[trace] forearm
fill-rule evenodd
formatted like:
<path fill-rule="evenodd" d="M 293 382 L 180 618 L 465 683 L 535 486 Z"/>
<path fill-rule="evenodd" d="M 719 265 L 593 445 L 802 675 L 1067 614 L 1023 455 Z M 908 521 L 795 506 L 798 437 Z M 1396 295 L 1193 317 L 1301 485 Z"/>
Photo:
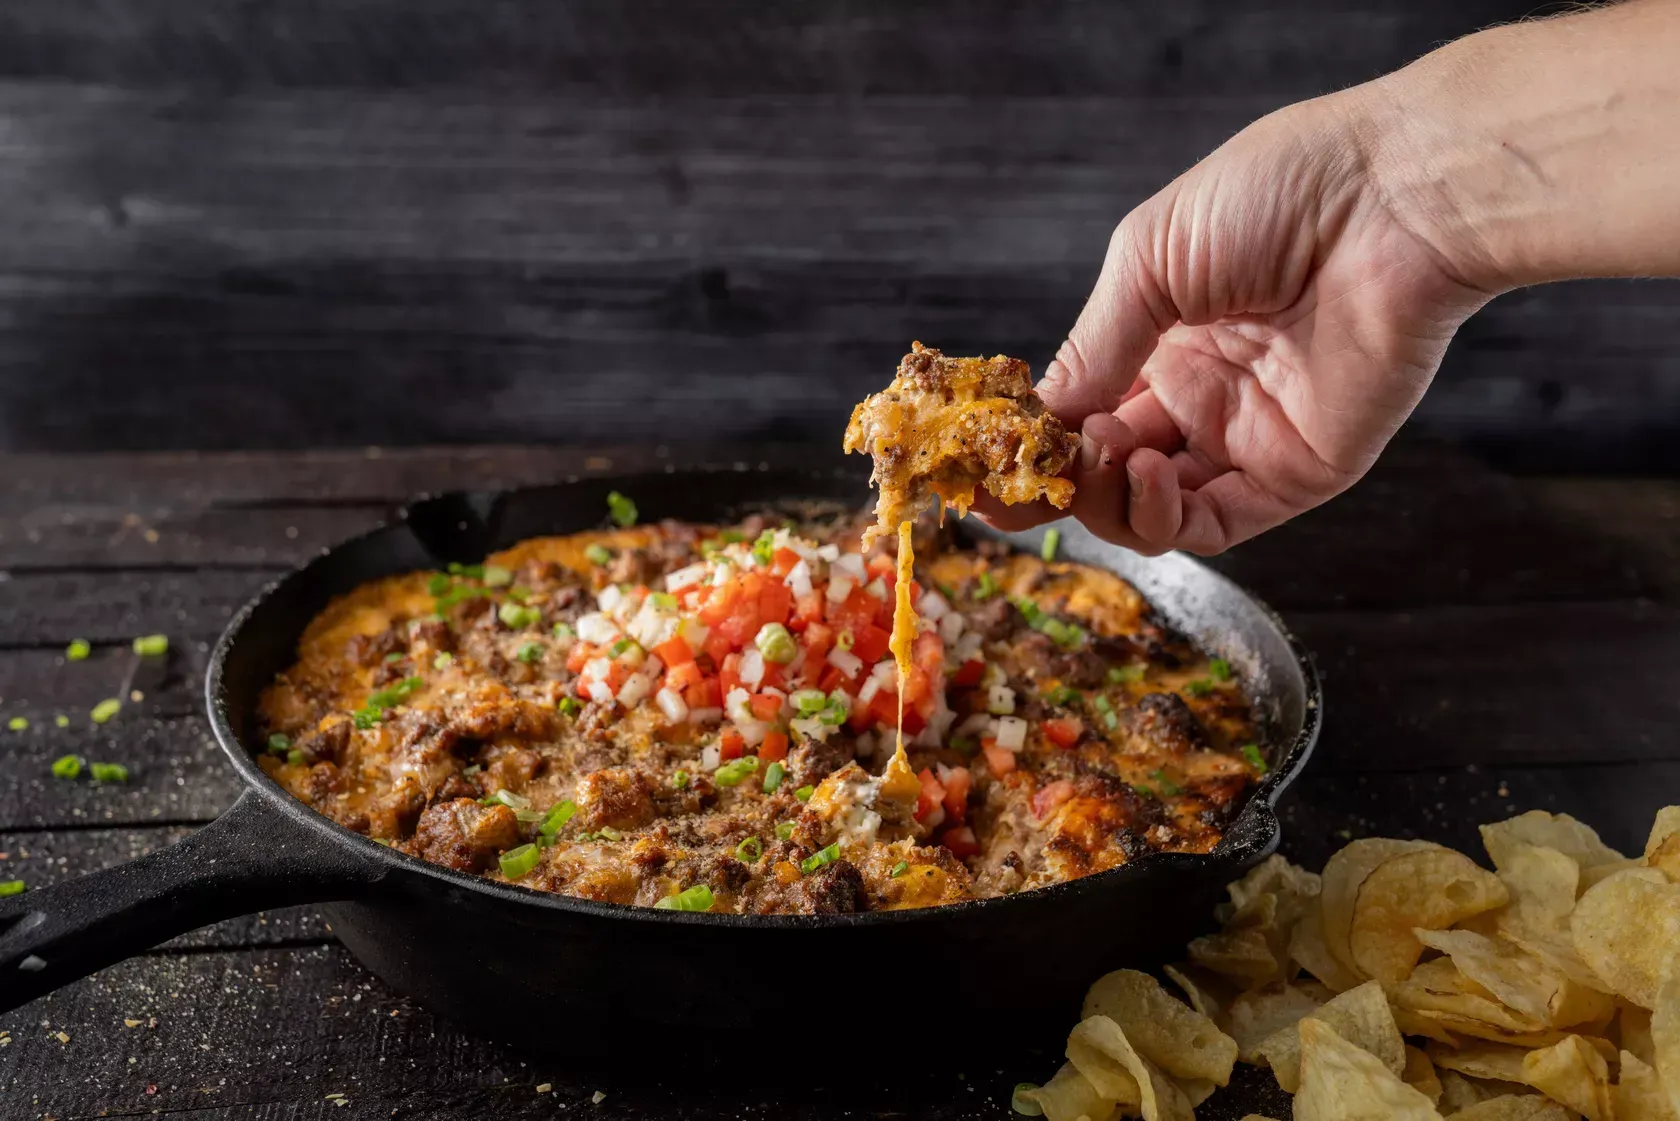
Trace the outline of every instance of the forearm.
<path fill-rule="evenodd" d="M 1680 0 L 1632 0 L 1614 7 L 1561 18 L 1493 28 L 1450 44 L 1406 68 L 1344 95 L 1361 123 L 1372 171 L 1396 217 L 1429 245 L 1463 281 L 1488 291 L 1581 276 L 1680 275 Z"/>

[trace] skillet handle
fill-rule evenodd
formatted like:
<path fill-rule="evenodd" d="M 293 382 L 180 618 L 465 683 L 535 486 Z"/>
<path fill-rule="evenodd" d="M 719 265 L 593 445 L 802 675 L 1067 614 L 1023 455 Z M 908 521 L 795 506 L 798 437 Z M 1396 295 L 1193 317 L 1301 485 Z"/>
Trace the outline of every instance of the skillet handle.
<path fill-rule="evenodd" d="M 344 899 L 379 881 L 387 873 L 385 865 L 298 827 L 254 792 L 245 791 L 230 809 L 191 836 L 147 856 L 60 884 L 0 900 L 0 1012 L 8 1011 L 66 984 L 180 934 L 220 920 L 279 906 Z"/>

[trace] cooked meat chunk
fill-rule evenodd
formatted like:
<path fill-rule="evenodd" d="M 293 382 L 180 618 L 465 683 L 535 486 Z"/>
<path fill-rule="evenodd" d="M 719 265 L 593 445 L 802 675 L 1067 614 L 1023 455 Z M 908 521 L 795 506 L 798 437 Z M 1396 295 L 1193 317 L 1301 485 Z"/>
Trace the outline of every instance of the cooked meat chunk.
<path fill-rule="evenodd" d="M 865 533 L 866 545 L 876 534 L 891 532 L 937 498 L 964 513 L 972 500 L 975 487 L 982 486 L 1004 502 L 1014 504 L 1045 497 L 1062 509 L 1072 501 L 1073 483 L 1054 477 L 1071 463 L 1079 438 L 1065 429 L 1032 391 L 1027 364 L 1011 357 L 950 358 L 917 342 L 901 363 L 890 387 L 857 405 L 846 432 L 844 450 L 870 455 L 874 462 L 873 480 L 879 488 L 876 525 Z"/>
<path fill-rule="evenodd" d="M 597 830 L 604 826 L 623 830 L 637 828 L 653 819 L 652 788 L 646 777 L 639 772 L 622 768 L 595 770 L 580 781 L 574 798 L 586 828 Z"/>
<path fill-rule="evenodd" d="M 461 871 L 481 871 L 493 864 L 500 852 L 516 845 L 519 841 L 517 817 L 512 809 L 500 804 L 485 806 L 470 798 L 432 804 L 420 816 L 410 850 L 424 859 Z"/>
<path fill-rule="evenodd" d="M 1138 736 L 1175 755 L 1179 755 L 1208 746 L 1206 732 L 1184 698 L 1176 693 L 1156 693 L 1144 695 L 1138 703 L 1132 727 Z"/>

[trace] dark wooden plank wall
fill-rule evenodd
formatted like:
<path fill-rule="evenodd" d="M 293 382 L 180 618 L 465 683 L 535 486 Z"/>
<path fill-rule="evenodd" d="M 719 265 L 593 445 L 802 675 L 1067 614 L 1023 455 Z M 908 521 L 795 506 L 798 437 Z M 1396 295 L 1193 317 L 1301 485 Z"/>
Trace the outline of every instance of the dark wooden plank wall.
<path fill-rule="evenodd" d="M 355 0 L 204 5 L 193 0 L 8 0 L 0 19 L 0 449 L 298 446 L 471 441 L 670 441 L 693 435 L 832 441 L 851 401 L 883 379 L 912 336 L 958 350 L 1009 350 L 1042 365 L 1077 312 L 1112 225 L 1126 209 L 1249 120 L 1275 106 L 1371 77 L 1474 27 L 1535 11 L 1525 0 L 1273 0 L 1269 3 L 935 2 L 684 3 L 679 0 Z M 1418 427 L 1550 466 L 1672 466 L 1680 420 L 1680 285 L 1606 281 L 1508 295 L 1471 322 L 1420 415 Z"/>

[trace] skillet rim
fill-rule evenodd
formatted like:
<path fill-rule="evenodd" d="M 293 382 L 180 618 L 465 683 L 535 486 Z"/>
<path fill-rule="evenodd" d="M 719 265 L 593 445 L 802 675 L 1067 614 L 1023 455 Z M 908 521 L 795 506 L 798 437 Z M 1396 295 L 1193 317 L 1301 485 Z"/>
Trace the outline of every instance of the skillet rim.
<path fill-rule="evenodd" d="M 1120 866 L 1075 879 L 1002 896 L 928 907 L 834 915 L 761 915 L 694 913 L 596 901 L 504 883 L 441 866 L 393 849 L 350 830 L 293 797 L 256 764 L 257 753 L 246 749 L 233 729 L 223 686 L 224 668 L 257 610 L 286 586 L 309 578 L 314 569 L 335 555 L 381 535 L 402 530 L 413 510 L 425 503 L 452 499 L 500 502 L 519 494 L 589 484 L 633 489 L 637 481 L 678 475 L 715 476 L 765 472 L 770 464 L 692 464 L 630 474 L 570 475 L 555 482 L 474 491 L 426 492 L 405 503 L 377 525 L 334 544 L 264 586 L 235 613 L 213 647 L 205 674 L 207 716 L 218 743 L 247 788 L 313 836 L 377 863 L 384 871 L 421 876 L 504 903 L 591 918 L 754 930 L 803 930 L 963 920 L 977 914 L 1046 906 L 1081 892 L 1122 890 L 1125 885 L 1160 872 L 1198 878 L 1227 869 L 1231 878 L 1277 849 L 1284 831 L 1275 811 L 1277 800 L 1302 772 L 1315 749 L 1322 725 L 1322 684 L 1312 655 L 1274 608 L 1194 555 L 1178 553 L 1213 589 L 1238 597 L 1281 637 L 1303 682 L 1302 724 L 1210 853 L 1155 851 Z M 855 472 L 780 468 L 791 477 L 788 500 L 798 500 L 797 481 L 854 476 Z M 985 530 L 1016 547 L 1032 532 L 1007 533 Z"/>

